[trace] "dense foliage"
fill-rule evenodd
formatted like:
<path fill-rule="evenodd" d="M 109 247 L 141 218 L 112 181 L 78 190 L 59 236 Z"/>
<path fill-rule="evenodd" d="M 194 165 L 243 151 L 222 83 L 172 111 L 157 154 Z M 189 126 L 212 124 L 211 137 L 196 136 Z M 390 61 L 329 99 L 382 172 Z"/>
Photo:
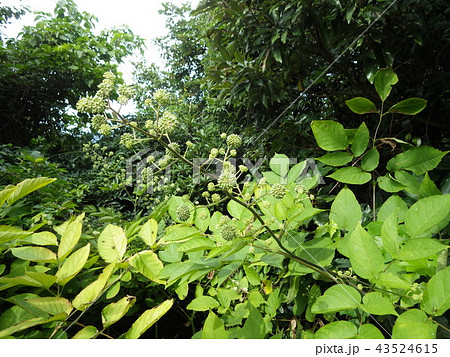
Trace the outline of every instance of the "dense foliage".
<path fill-rule="evenodd" d="M 78 12 L 73 1 L 59 1 L 54 17 L 45 13 L 35 28 L 26 28 L 19 38 L 2 45 L 2 64 L 15 81 L 29 79 L 47 89 L 31 96 L 28 105 L 38 111 L 24 115 L 20 133 L 31 148 L 10 145 L 12 134 L 0 140 L 0 338 L 173 338 L 450 338 L 450 303 L 449 232 L 450 183 L 446 132 L 431 131 L 430 126 L 445 127 L 448 64 L 442 60 L 448 50 L 448 10 L 439 2 L 404 1 L 391 6 L 384 1 L 203 1 L 192 14 L 189 6 L 164 5 L 162 12 L 168 16 L 169 36 L 157 40 L 169 64 L 164 70 L 142 63 L 136 65 L 136 85 L 125 85 L 109 60 L 119 61 L 142 42 L 125 29 L 92 35 L 93 15 Z M 64 92 L 53 92 L 51 78 L 74 79 Z M 136 113 L 124 115 L 120 108 L 134 100 Z M 48 39 L 46 45 L 30 52 L 36 39 Z M 63 147 L 58 140 L 61 133 L 75 144 Z M 16 98 L 13 91 L 0 93 L 11 104 Z M 5 112 L 5 123 L 13 123 L 16 114 Z M 8 18 L 19 13 L 0 7 Z M 80 21 L 68 24 L 71 15 Z M 46 65 L 33 67 L 30 61 Z"/>

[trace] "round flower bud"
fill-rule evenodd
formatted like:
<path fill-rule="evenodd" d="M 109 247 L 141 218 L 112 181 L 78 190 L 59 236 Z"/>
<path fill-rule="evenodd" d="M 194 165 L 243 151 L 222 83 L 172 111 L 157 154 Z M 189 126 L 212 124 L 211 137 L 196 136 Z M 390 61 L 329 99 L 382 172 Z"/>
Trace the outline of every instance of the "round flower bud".
<path fill-rule="evenodd" d="M 226 151 L 225 150 L 224 148 L 220 148 L 219 150 L 219 154 L 224 155 Z"/>
<path fill-rule="evenodd" d="M 123 95 L 119 95 L 118 99 L 116 100 L 120 103 L 118 104 L 124 105 L 128 103 L 129 99 L 130 98 Z"/>
<path fill-rule="evenodd" d="M 231 223 L 226 223 L 222 225 L 220 229 L 220 234 L 222 238 L 226 240 L 230 240 L 234 239 L 237 235 L 237 231 L 235 225 Z"/>
<path fill-rule="evenodd" d="M 232 166 L 230 162 L 224 162 L 221 175 L 219 176 L 218 180 L 218 184 L 220 188 L 224 191 L 228 191 L 233 189 L 236 185 L 237 181 L 236 175 L 236 171 L 233 165 Z"/>
<path fill-rule="evenodd" d="M 361 284 L 357 284 L 357 289 L 361 291 L 363 290 L 363 285 Z"/>
<path fill-rule="evenodd" d="M 212 148 L 210 152 L 210 156 L 214 157 L 214 158 L 219 154 L 219 150 L 216 148 Z"/>
<path fill-rule="evenodd" d="M 237 155 L 237 151 L 234 149 L 233 148 L 230 152 L 230 154 L 233 158 L 234 157 Z"/>
<path fill-rule="evenodd" d="M 221 133 L 220 136 L 221 139 L 226 139 L 227 138 L 227 134 L 225 133 Z"/>
<path fill-rule="evenodd" d="M 178 143 L 176 143 L 174 142 L 167 145 L 173 150 L 178 153 L 180 152 L 180 147 Z M 170 149 L 166 148 L 166 155 L 167 155 L 171 157 L 175 157 L 175 155 Z"/>
<path fill-rule="evenodd" d="M 310 194 L 309 197 L 310 200 L 314 200 L 315 198 L 316 197 L 312 194 Z"/>
<path fill-rule="evenodd" d="M 215 190 L 215 186 L 214 183 L 210 182 L 210 184 L 209 182 L 207 188 L 209 191 L 213 191 Z"/>
<path fill-rule="evenodd" d="M 164 112 L 162 116 L 155 123 L 155 130 L 159 133 L 166 134 L 170 134 L 174 130 L 177 123 L 177 119 L 175 115 L 169 112 Z"/>
<path fill-rule="evenodd" d="M 161 105 L 166 105 L 170 103 L 170 95 L 167 91 L 162 89 L 157 89 L 153 94 L 153 99 Z"/>
<path fill-rule="evenodd" d="M 155 157 L 152 155 L 151 155 L 147 157 L 146 161 L 147 163 L 151 163 L 155 161 Z"/>
<path fill-rule="evenodd" d="M 91 119 L 91 121 L 92 129 L 98 131 L 103 124 L 107 124 L 107 123 L 104 116 L 97 114 Z"/>
<path fill-rule="evenodd" d="M 248 170 L 247 166 L 243 165 L 239 165 L 239 171 L 243 173 L 248 172 Z"/>
<path fill-rule="evenodd" d="M 210 193 L 208 191 L 204 191 L 202 194 L 202 197 L 206 198 L 210 197 Z"/>
<path fill-rule="evenodd" d="M 186 144 L 187 147 L 190 148 L 194 146 L 194 145 L 191 141 L 187 141 Z"/>
<path fill-rule="evenodd" d="M 232 134 L 228 136 L 226 140 L 227 144 L 231 149 L 235 149 L 239 148 L 242 144 L 242 140 L 240 136 L 236 134 Z"/>
<path fill-rule="evenodd" d="M 213 203 L 216 203 L 220 201 L 220 199 L 221 199 L 219 194 L 215 193 L 216 194 L 212 194 L 211 198 Z"/>
<path fill-rule="evenodd" d="M 284 196 L 286 192 L 286 190 L 284 186 L 279 183 L 275 183 L 272 185 L 271 194 L 272 196 L 278 199 L 282 199 Z"/>
<path fill-rule="evenodd" d="M 176 212 L 178 220 L 182 221 L 186 221 L 189 219 L 190 215 L 190 207 L 187 205 L 182 205 L 177 208 Z"/>
<path fill-rule="evenodd" d="M 121 85 L 118 90 L 119 98 L 122 96 L 126 98 L 128 100 L 134 97 L 135 91 L 132 85 Z"/>
<path fill-rule="evenodd" d="M 124 133 L 121 137 L 120 141 L 119 143 L 129 149 L 133 146 L 134 143 L 134 139 L 132 134 L 130 133 Z"/>
<path fill-rule="evenodd" d="M 102 135 L 107 136 L 111 134 L 112 130 L 111 126 L 108 124 L 103 124 L 99 127 L 98 132 Z"/>
<path fill-rule="evenodd" d="M 148 98 L 149 99 L 145 99 L 144 101 L 144 105 L 147 106 L 151 106 L 152 104 L 152 100 Z"/>
<path fill-rule="evenodd" d="M 115 80 L 115 76 L 114 73 L 110 72 L 112 71 L 107 71 L 109 72 L 105 72 L 103 75 L 103 78 L 108 80 L 113 81 Z"/>
<path fill-rule="evenodd" d="M 302 195 L 305 191 L 305 187 L 302 185 L 298 185 L 295 187 L 295 191 L 296 191 L 298 195 Z"/>
<path fill-rule="evenodd" d="M 107 99 L 112 91 L 113 91 L 114 87 L 114 81 L 106 78 L 98 85 L 98 90 L 96 94 L 96 95 L 106 99 L 106 97 Z"/>

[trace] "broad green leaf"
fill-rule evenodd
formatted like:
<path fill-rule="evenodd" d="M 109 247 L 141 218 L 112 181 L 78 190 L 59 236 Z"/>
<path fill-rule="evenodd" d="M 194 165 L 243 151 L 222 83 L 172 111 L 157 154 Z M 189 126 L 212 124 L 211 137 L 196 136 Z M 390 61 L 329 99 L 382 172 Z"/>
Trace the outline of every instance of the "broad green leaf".
<path fill-rule="evenodd" d="M 419 196 L 420 182 L 418 177 L 403 170 L 399 170 L 401 171 L 395 171 L 394 175 L 396 181 L 405 186 L 404 191 L 410 193 L 415 196 Z"/>
<path fill-rule="evenodd" d="M 369 313 L 373 315 L 389 315 L 389 314 L 398 316 L 397 312 L 396 312 L 392 302 L 388 298 L 384 296 L 379 292 L 373 292 L 366 294 L 363 298 L 363 308 Z"/>
<path fill-rule="evenodd" d="M 23 230 L 10 226 L 4 225 L 0 225 L 0 244 L 16 239 L 23 239 L 33 233 L 31 232 L 23 231 Z"/>
<path fill-rule="evenodd" d="M 392 338 L 397 339 L 435 339 L 436 337 L 437 324 L 436 324 L 430 319 L 428 319 L 427 315 L 422 311 L 417 309 L 413 309 L 405 312 L 400 315 L 397 319 L 393 327 L 392 334 Z"/>
<path fill-rule="evenodd" d="M 319 161 L 327 165 L 332 166 L 342 166 L 352 161 L 352 156 L 346 152 L 340 151 L 336 152 L 335 152 L 327 154 L 316 159 Z"/>
<path fill-rule="evenodd" d="M 238 291 L 229 289 L 222 288 L 218 288 L 220 289 L 217 289 L 217 298 L 219 301 L 222 307 L 224 307 L 228 308 L 230 305 L 231 301 L 241 298 L 241 294 Z"/>
<path fill-rule="evenodd" d="M 56 277 L 39 272 L 25 272 L 23 276 L 10 277 L 6 276 L 4 277 L 0 277 L 0 290 L 5 290 L 17 285 L 31 286 L 35 287 L 39 287 L 47 289 L 56 282 Z"/>
<path fill-rule="evenodd" d="M 205 237 L 193 237 L 185 242 L 180 244 L 177 249 L 177 251 L 186 253 L 189 252 L 201 251 L 209 249 L 216 247 L 216 243 L 210 239 Z"/>
<path fill-rule="evenodd" d="M 109 304 L 103 309 L 101 313 L 102 317 L 102 323 L 104 328 L 106 328 L 120 320 L 128 311 L 134 304 L 136 300 L 136 297 L 128 295 L 120 300 L 114 303 Z"/>
<path fill-rule="evenodd" d="M 393 85 L 394 85 L 398 82 L 398 78 L 392 69 L 388 68 L 384 68 L 386 69 L 381 69 L 375 74 L 374 81 L 375 88 L 383 103 L 389 95 L 391 91 Z"/>
<path fill-rule="evenodd" d="M 200 311 L 206 311 L 210 309 L 219 307 L 219 303 L 214 298 L 207 296 L 200 296 L 191 301 L 186 308 L 189 310 Z"/>
<path fill-rule="evenodd" d="M 354 156 L 357 157 L 363 154 L 367 148 L 369 141 L 369 131 L 365 123 L 363 122 L 359 127 L 356 132 L 352 142 L 351 149 Z"/>
<path fill-rule="evenodd" d="M 255 286 L 259 286 L 261 282 L 260 276 L 259 275 L 254 268 L 250 266 L 244 265 L 244 269 L 247 279 L 250 284 Z"/>
<path fill-rule="evenodd" d="M 135 339 L 139 338 L 142 334 L 156 322 L 172 307 L 173 303 L 173 299 L 164 301 L 164 302 L 154 308 L 147 310 L 135 321 L 130 329 L 125 333 L 124 337 L 127 339 Z"/>
<path fill-rule="evenodd" d="M 22 331 L 34 326 L 40 325 L 54 321 L 64 321 L 67 315 L 65 314 L 61 314 L 51 317 L 52 318 L 40 317 L 32 318 L 28 320 L 24 321 L 0 331 L 0 339 L 13 335 L 14 333 Z"/>
<path fill-rule="evenodd" d="M 386 113 L 397 113 L 407 115 L 413 115 L 417 114 L 423 110 L 426 106 L 427 104 L 427 100 L 420 98 L 410 98 L 405 100 L 404 100 L 392 106 Z"/>
<path fill-rule="evenodd" d="M 287 178 L 287 182 L 288 184 L 291 183 L 296 182 L 299 177 L 304 171 L 307 167 L 308 161 L 306 160 L 303 161 L 293 166 L 289 171 Z"/>
<path fill-rule="evenodd" d="M 46 273 L 36 272 L 26 271 L 25 274 L 28 277 L 39 283 L 42 288 L 43 286 L 46 290 L 47 289 L 56 282 L 56 277 L 52 275 L 44 274 Z"/>
<path fill-rule="evenodd" d="M 222 320 L 217 317 L 212 311 L 209 311 L 208 317 L 206 319 L 203 328 L 201 332 L 201 339 L 224 339 L 228 338 L 228 334 L 224 327 Z"/>
<path fill-rule="evenodd" d="M 384 268 L 384 258 L 374 241 L 374 239 L 365 229 L 358 225 L 350 236 L 348 244 L 350 262 L 352 267 L 356 274 L 365 279 L 371 279 L 377 276 Z"/>
<path fill-rule="evenodd" d="M 326 120 L 319 121 L 312 121 L 311 126 L 315 138 L 319 147 L 327 151 L 344 150 L 348 147 L 347 136 L 343 126 L 339 123 L 334 121 Z"/>
<path fill-rule="evenodd" d="M 58 257 L 61 261 L 71 252 L 78 242 L 81 236 L 82 228 L 82 221 L 85 215 L 86 214 L 82 213 L 74 219 L 69 222 L 66 227 L 62 235 L 58 250 Z"/>
<path fill-rule="evenodd" d="M 29 246 L 25 247 L 11 248 L 11 253 L 16 257 L 20 259 L 38 262 L 47 262 L 56 263 L 57 259 L 56 254 L 50 250 L 46 248 L 40 247 Z"/>
<path fill-rule="evenodd" d="M 397 155 L 388 161 L 386 168 L 390 171 L 408 170 L 417 175 L 421 175 L 430 170 L 434 169 L 448 152 L 449 151 L 443 152 L 430 146 L 418 146 L 420 147 L 415 147 Z"/>
<path fill-rule="evenodd" d="M 398 192 L 407 188 L 405 186 L 393 178 L 388 174 L 384 176 L 379 176 L 377 179 L 378 186 L 383 190 L 391 193 Z"/>
<path fill-rule="evenodd" d="M 345 285 L 340 284 L 336 284 L 331 287 L 325 291 L 323 295 L 318 298 L 311 308 L 311 312 L 315 314 L 323 314 L 336 312 L 344 310 L 355 309 L 360 306 L 361 300 L 361 296 L 359 292 L 352 287 Z"/>
<path fill-rule="evenodd" d="M 16 189 L 12 193 L 7 199 L 7 203 L 10 205 L 32 192 L 53 182 L 56 181 L 56 178 L 38 177 L 40 178 L 35 178 L 27 179 L 23 181 L 16 185 Z"/>
<path fill-rule="evenodd" d="M 355 97 L 355 98 L 348 100 L 345 101 L 346 105 L 348 106 L 350 110 L 358 114 L 374 113 L 378 113 L 378 111 L 374 103 L 370 100 L 366 98 L 362 97 Z"/>
<path fill-rule="evenodd" d="M 334 257 L 335 251 L 335 244 L 330 238 L 324 237 L 312 239 L 306 242 L 300 247 L 295 251 L 296 255 L 306 260 L 321 266 L 325 266 L 329 265 L 332 261 Z M 312 269 L 292 260 L 290 260 L 288 268 L 289 268 L 288 272 L 286 276 L 295 275 L 303 275 L 314 272 Z"/>
<path fill-rule="evenodd" d="M 168 210 L 169 213 L 171 217 L 175 222 L 189 225 L 193 223 L 195 210 L 195 207 L 192 202 L 191 202 L 183 197 L 176 196 L 172 196 L 169 201 L 170 203 Z M 188 206 L 189 208 L 189 213 L 190 211 L 189 218 L 185 221 L 181 221 L 178 216 L 177 209 L 182 206 Z"/>
<path fill-rule="evenodd" d="M 371 324 L 367 323 L 362 325 L 361 325 L 359 329 L 358 334 L 355 339 L 384 339 L 384 337 L 382 333 L 378 328 Z"/>
<path fill-rule="evenodd" d="M 67 299 L 60 297 L 39 297 L 37 298 L 28 299 L 27 302 L 32 305 L 44 311 L 50 315 L 57 315 L 63 313 L 67 315 L 73 310 L 72 305 Z"/>
<path fill-rule="evenodd" d="M 356 167 L 346 167 L 336 170 L 334 173 L 326 176 L 332 178 L 337 181 L 348 184 L 355 184 L 359 185 L 367 183 L 372 178 L 370 173 L 363 172 L 360 168 Z"/>
<path fill-rule="evenodd" d="M 93 303 L 100 295 L 103 291 L 114 270 L 116 263 L 111 263 L 103 269 L 103 272 L 99 275 L 98 279 L 93 282 L 87 286 L 73 299 L 72 304 L 77 310 L 83 311 Z"/>
<path fill-rule="evenodd" d="M 98 250 L 100 255 L 107 263 L 111 263 L 117 261 L 121 261 L 126 250 L 127 242 L 126 238 L 125 233 L 122 228 L 109 223 L 99 236 L 98 239 Z"/>
<path fill-rule="evenodd" d="M 231 216 L 236 218 L 239 220 L 243 219 L 250 218 L 252 217 L 252 213 L 250 211 L 240 204 L 232 200 L 230 200 L 227 205 L 227 209 Z"/>
<path fill-rule="evenodd" d="M 210 221 L 210 213 L 208 208 L 206 207 L 197 207 L 195 212 L 194 219 L 194 223 L 197 228 L 200 229 L 201 232 L 205 232 L 208 228 Z"/>
<path fill-rule="evenodd" d="M 9 185 L 0 191 L 0 208 L 4 203 L 11 195 L 17 188 L 17 186 L 13 185 Z"/>
<path fill-rule="evenodd" d="M 188 226 L 184 224 L 178 224 L 176 225 L 170 226 L 166 231 L 165 235 L 162 239 L 162 241 L 167 242 L 169 242 L 185 240 L 192 237 L 200 235 L 200 231 L 196 228 Z"/>
<path fill-rule="evenodd" d="M 150 218 L 141 228 L 138 235 L 148 246 L 152 246 L 155 242 L 157 237 L 158 226 L 158 222 L 152 218 Z"/>
<path fill-rule="evenodd" d="M 249 314 L 243 327 L 239 330 L 238 334 L 238 338 L 245 339 L 263 339 L 266 334 L 266 326 L 263 318 L 260 312 L 251 304 L 247 304 L 249 310 Z"/>
<path fill-rule="evenodd" d="M 398 221 L 399 223 L 403 222 L 408 208 L 405 202 L 397 195 L 391 195 L 383 204 L 380 209 L 377 215 L 377 221 L 384 221 L 388 218 L 394 213 L 398 212 Z"/>
<path fill-rule="evenodd" d="M 401 240 L 398 234 L 398 215 L 394 212 L 386 219 L 385 219 L 381 228 L 381 235 L 383 246 L 387 253 L 389 253 L 392 257 L 396 257 L 399 251 L 400 247 Z"/>
<path fill-rule="evenodd" d="M 96 327 L 92 326 L 87 326 L 83 328 L 72 337 L 72 339 L 90 339 L 96 335 L 98 331 Z"/>
<path fill-rule="evenodd" d="M 63 286 L 75 276 L 79 273 L 85 264 L 88 258 L 90 250 L 90 244 L 88 243 L 87 245 L 79 249 L 70 255 L 64 262 L 55 275 L 56 275 L 57 279 L 57 283 L 62 286 Z"/>
<path fill-rule="evenodd" d="M 419 198 L 422 198 L 435 195 L 441 195 L 440 191 L 435 184 L 430 178 L 427 172 L 425 175 L 419 189 Z"/>
<path fill-rule="evenodd" d="M 352 323 L 348 321 L 337 321 L 328 324 L 320 328 L 314 335 L 314 339 L 351 339 L 356 337 L 358 332 L 356 326 Z"/>
<path fill-rule="evenodd" d="M 450 267 L 446 267 L 435 274 L 429 281 L 425 290 L 423 297 L 423 301 L 422 306 L 424 311 L 431 315 L 436 316 L 440 316 L 446 312 L 450 307 Z"/>
<path fill-rule="evenodd" d="M 406 213 L 405 222 L 406 233 L 410 235 L 411 237 L 420 235 L 426 232 L 429 233 L 436 233 L 440 228 L 436 226 L 441 223 L 445 224 L 448 223 L 450 202 L 450 194 L 438 196 L 432 196 L 421 199 L 411 206 Z"/>
<path fill-rule="evenodd" d="M 166 283 L 159 278 L 159 274 L 163 268 L 163 263 L 159 259 L 157 255 L 152 251 L 142 251 L 132 256 L 129 260 L 130 265 L 134 267 L 136 270 L 149 279 L 157 283 L 164 284 Z"/>
<path fill-rule="evenodd" d="M 34 233 L 21 240 L 21 243 L 28 243 L 38 245 L 58 245 L 57 237 L 52 233 L 51 232 L 43 231 L 45 232 Z"/>
<path fill-rule="evenodd" d="M 448 247 L 444 245 L 438 241 L 434 239 L 426 238 L 419 238 L 407 241 L 401 249 L 397 259 L 404 260 L 416 260 L 429 257 L 438 253 Z"/>
<path fill-rule="evenodd" d="M 354 194 L 349 188 L 345 187 L 338 194 L 333 202 L 331 207 L 329 219 L 333 221 L 338 225 L 339 229 L 346 230 L 350 232 L 360 223 L 362 217 L 362 213 L 361 208 Z"/>
<path fill-rule="evenodd" d="M 275 154 L 269 163 L 269 166 L 273 172 L 275 172 L 278 176 L 283 177 L 287 176 L 289 169 L 290 160 L 286 155 L 282 154 Z"/>
<path fill-rule="evenodd" d="M 361 166 L 363 170 L 368 171 L 372 171 L 378 167 L 379 162 L 379 158 L 380 156 L 378 151 L 375 147 L 366 152 L 361 161 Z"/>
<path fill-rule="evenodd" d="M 377 278 L 372 280 L 376 283 L 376 284 L 383 287 L 390 288 L 409 290 L 411 286 L 411 284 L 390 272 L 385 272 L 387 273 L 380 273 Z"/>

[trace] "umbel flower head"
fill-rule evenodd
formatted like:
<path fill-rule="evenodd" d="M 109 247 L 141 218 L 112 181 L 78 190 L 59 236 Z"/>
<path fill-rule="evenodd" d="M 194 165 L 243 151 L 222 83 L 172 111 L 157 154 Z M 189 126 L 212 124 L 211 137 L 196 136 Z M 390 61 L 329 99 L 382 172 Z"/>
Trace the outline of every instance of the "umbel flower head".
<path fill-rule="evenodd" d="M 224 191 L 228 191 L 232 190 L 235 186 L 237 182 L 236 174 L 236 170 L 234 166 L 228 161 L 226 161 L 223 165 L 222 171 L 218 179 L 218 186 Z"/>
<path fill-rule="evenodd" d="M 104 112 L 106 108 L 106 101 L 102 98 L 98 96 L 90 97 L 92 96 L 86 96 L 88 97 L 81 98 L 77 103 L 77 110 L 80 112 L 96 114 L 100 114 Z"/>
<path fill-rule="evenodd" d="M 163 114 L 159 119 L 154 122 L 154 127 L 157 132 L 163 134 L 170 134 L 174 130 L 177 123 L 177 119 L 175 115 L 167 111 L 163 113 Z"/>
<path fill-rule="evenodd" d="M 170 103 L 170 95 L 167 91 L 162 89 L 157 89 L 153 94 L 153 98 L 158 104 L 162 105 L 166 105 Z"/>
<path fill-rule="evenodd" d="M 226 139 L 227 145 L 228 145 L 230 149 L 235 149 L 239 148 L 242 144 L 242 140 L 240 136 L 236 134 L 230 134 Z"/>
<path fill-rule="evenodd" d="M 234 224 L 230 222 L 225 222 L 227 223 L 222 224 L 220 228 L 220 234 L 223 239 L 227 240 L 231 240 L 235 238 L 237 236 L 237 232 L 236 228 Z"/>
<path fill-rule="evenodd" d="M 183 222 L 188 220 L 190 216 L 190 207 L 187 205 L 182 205 L 177 208 L 176 212 L 178 220 L 183 221 Z"/>
<path fill-rule="evenodd" d="M 178 153 L 180 153 L 180 145 L 177 143 L 174 142 L 167 145 L 173 150 Z M 166 155 L 170 156 L 171 157 L 175 157 L 175 155 L 172 151 L 167 148 L 166 149 Z"/>
<path fill-rule="evenodd" d="M 272 186 L 271 191 L 271 195 L 276 198 L 278 199 L 282 199 L 284 196 L 286 192 L 286 190 L 284 186 L 279 183 L 274 183 Z"/>

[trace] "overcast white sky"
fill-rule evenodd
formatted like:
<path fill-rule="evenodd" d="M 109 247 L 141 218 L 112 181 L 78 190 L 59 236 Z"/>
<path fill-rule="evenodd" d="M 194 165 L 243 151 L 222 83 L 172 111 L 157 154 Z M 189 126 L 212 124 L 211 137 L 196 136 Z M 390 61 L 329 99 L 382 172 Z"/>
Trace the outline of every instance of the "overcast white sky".
<path fill-rule="evenodd" d="M 161 60 L 157 48 L 151 45 L 151 40 L 157 37 L 164 36 L 167 32 L 165 25 L 165 17 L 157 12 L 162 8 L 162 3 L 169 2 L 179 5 L 183 3 L 191 3 L 194 8 L 200 0 L 91 0 L 75 0 L 79 10 L 88 12 L 96 16 L 99 20 L 95 30 L 100 30 L 104 28 L 117 27 L 124 24 L 129 26 L 133 32 L 147 40 L 147 46 L 146 57 L 148 62 L 152 62 L 162 65 L 163 61 Z M 21 4 L 28 6 L 34 11 L 43 11 L 53 13 L 54 7 L 58 0 L 1 0 L 2 5 L 16 6 Z M 13 37 L 17 35 L 23 25 L 32 25 L 34 22 L 34 14 L 29 14 L 18 20 L 13 20 L 12 24 L 1 30 L 6 36 Z M 128 64 L 121 66 L 119 70 L 122 71 L 127 82 L 132 78 L 130 78 L 132 67 Z"/>

